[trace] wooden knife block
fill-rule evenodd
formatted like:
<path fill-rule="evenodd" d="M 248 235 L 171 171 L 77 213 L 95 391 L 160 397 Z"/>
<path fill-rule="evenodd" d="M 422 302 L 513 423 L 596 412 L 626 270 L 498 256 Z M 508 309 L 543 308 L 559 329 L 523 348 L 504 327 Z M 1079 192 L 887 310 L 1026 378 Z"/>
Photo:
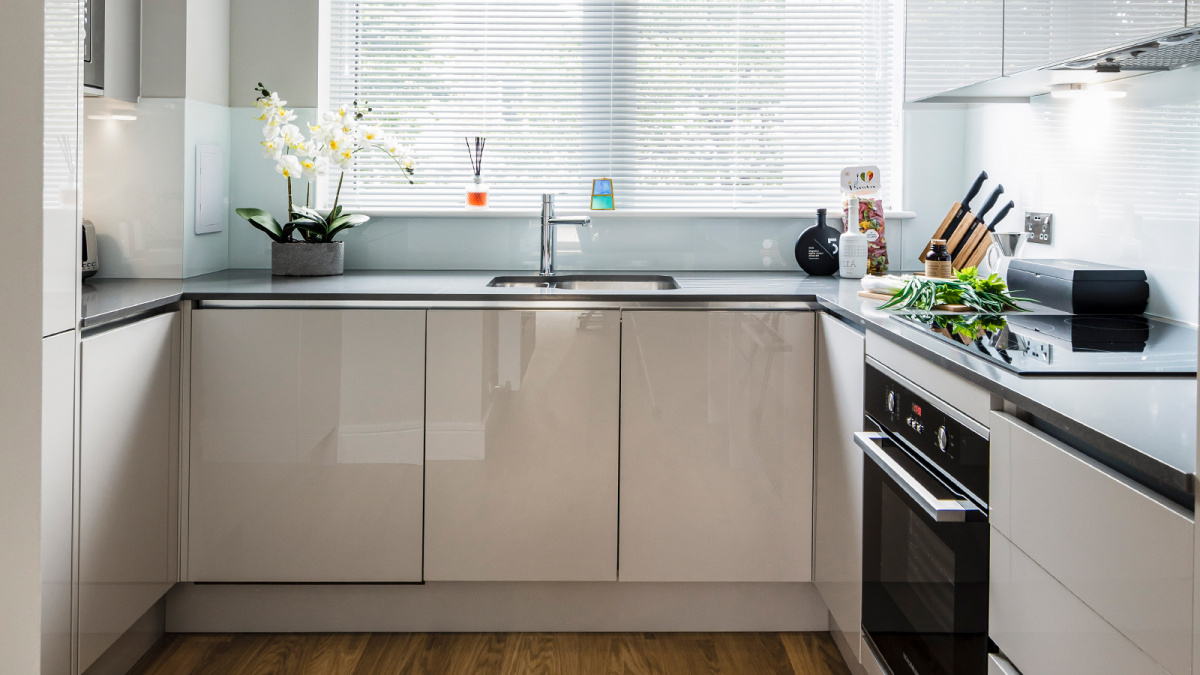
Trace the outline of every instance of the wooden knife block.
<path fill-rule="evenodd" d="M 919 260 L 924 263 L 931 249 L 933 240 L 947 239 L 947 251 L 953 251 L 960 249 L 952 258 L 951 265 L 956 270 L 977 266 L 984 256 L 989 245 L 987 225 L 968 212 L 948 238 L 946 232 L 954 218 L 962 207 L 961 203 L 955 202 L 920 255 Z"/>

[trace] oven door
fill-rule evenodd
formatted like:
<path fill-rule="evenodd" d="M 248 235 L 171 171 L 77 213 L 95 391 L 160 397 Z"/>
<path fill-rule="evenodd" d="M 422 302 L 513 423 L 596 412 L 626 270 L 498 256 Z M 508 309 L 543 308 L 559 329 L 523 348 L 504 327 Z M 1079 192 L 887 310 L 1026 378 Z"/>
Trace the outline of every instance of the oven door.
<path fill-rule="evenodd" d="M 884 433 L 857 433 L 854 440 L 864 450 L 863 571 L 862 627 L 875 649 L 895 675 L 986 675 L 987 649 L 989 531 L 986 512 L 949 487 L 901 445 Z"/>

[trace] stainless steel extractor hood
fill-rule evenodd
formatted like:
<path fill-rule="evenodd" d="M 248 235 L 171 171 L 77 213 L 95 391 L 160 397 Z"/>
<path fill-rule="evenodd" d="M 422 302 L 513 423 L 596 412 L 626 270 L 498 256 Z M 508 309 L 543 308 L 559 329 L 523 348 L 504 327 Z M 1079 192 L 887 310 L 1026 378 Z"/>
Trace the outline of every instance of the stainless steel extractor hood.
<path fill-rule="evenodd" d="M 1053 67 L 1057 70 L 1093 70 L 1104 73 L 1129 72 L 1166 71 L 1188 66 L 1200 62 L 1200 28 L 1190 28 L 1131 46 L 1124 47 L 1078 59 Z"/>

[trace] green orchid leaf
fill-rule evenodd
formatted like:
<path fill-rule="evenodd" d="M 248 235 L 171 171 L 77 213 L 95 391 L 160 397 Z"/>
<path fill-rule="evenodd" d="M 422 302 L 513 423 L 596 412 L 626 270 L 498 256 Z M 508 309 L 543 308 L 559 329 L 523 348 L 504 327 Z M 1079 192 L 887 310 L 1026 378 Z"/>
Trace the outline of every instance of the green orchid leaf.
<path fill-rule="evenodd" d="M 345 226 L 353 227 L 369 221 L 369 216 L 361 214 L 343 214 L 329 221 L 330 229 L 339 228 Z"/>
<path fill-rule="evenodd" d="M 237 208 L 236 213 L 245 219 L 253 226 L 267 234 L 273 241 L 283 242 L 287 240 L 287 236 L 283 229 L 270 213 L 262 209 L 252 208 Z"/>
<path fill-rule="evenodd" d="M 293 214 L 314 222 L 324 223 L 326 218 L 314 209 L 305 206 L 293 205 Z"/>

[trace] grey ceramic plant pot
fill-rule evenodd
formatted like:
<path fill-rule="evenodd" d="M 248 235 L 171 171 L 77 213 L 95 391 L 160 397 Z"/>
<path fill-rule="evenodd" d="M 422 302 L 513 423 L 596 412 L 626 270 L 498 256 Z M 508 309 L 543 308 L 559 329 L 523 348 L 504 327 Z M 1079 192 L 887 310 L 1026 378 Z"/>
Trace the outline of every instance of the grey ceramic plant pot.
<path fill-rule="evenodd" d="M 328 243 L 291 242 L 287 243 L 272 242 L 272 274 L 282 276 L 330 276 L 343 274 L 344 266 L 344 254 L 343 241 Z"/>

